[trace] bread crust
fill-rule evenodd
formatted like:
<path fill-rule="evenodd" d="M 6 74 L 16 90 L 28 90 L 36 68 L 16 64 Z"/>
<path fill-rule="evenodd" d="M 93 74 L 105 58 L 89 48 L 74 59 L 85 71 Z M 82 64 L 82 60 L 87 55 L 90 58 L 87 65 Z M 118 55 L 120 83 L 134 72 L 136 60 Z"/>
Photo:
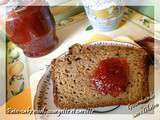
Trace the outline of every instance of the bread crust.
<path fill-rule="evenodd" d="M 58 100 L 57 93 L 57 89 L 55 79 L 56 79 L 54 74 L 55 72 L 54 71 L 54 67 L 57 62 L 57 59 L 54 59 L 51 63 L 51 71 L 52 69 L 51 73 L 52 71 L 51 77 L 53 84 L 53 95 L 54 101 L 53 101 L 55 105 L 59 106 L 58 105 Z"/>
<path fill-rule="evenodd" d="M 149 62 L 149 56 L 145 56 L 144 60 L 147 60 L 144 62 L 145 64 L 144 70 L 145 68 L 144 72 L 145 70 L 145 76 L 143 77 L 145 77 L 143 82 L 142 91 L 143 92 L 142 95 L 142 99 L 146 99 L 145 98 L 150 96 L 149 87 L 148 75 L 149 73 L 149 64 L 148 66 Z M 145 100 L 144 102 L 146 102 Z M 143 103 L 142 101 L 141 103 Z"/>

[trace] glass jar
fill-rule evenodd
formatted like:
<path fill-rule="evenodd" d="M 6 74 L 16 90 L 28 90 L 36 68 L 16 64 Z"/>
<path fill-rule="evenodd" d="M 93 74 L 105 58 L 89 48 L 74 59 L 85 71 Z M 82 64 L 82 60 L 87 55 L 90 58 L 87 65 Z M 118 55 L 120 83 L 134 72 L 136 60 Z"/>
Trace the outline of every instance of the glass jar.
<path fill-rule="evenodd" d="M 124 11 L 124 7 L 123 6 L 119 6 L 116 4 L 116 0 L 112 1 L 108 0 L 96 0 L 92 1 L 88 0 L 83 0 L 85 10 L 90 22 L 92 25 L 94 29 L 101 31 L 111 31 L 117 29 L 120 25 L 121 20 L 123 16 Z"/>
<path fill-rule="evenodd" d="M 56 35 L 56 32 L 54 19 L 50 11 L 48 6 L 24 6 L 26 7 L 22 7 L 14 9 L 13 9 L 7 14 L 6 27 L 6 31 L 7 35 L 11 41 L 12 41 L 21 48 L 22 48 L 25 55 L 31 57 L 39 57 L 47 54 L 53 50 L 56 46 L 58 42 L 58 39 Z"/>

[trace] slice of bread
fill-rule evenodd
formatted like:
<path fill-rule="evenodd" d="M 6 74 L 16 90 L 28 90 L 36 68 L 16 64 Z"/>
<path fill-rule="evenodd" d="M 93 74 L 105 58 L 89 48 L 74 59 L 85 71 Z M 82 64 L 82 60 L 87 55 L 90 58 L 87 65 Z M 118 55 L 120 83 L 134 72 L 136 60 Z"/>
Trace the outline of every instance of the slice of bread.
<path fill-rule="evenodd" d="M 149 95 L 148 83 L 147 78 L 148 74 L 147 53 L 141 48 L 124 46 L 122 45 L 83 45 L 75 44 L 69 49 L 69 53 L 62 57 L 53 60 L 51 64 L 52 68 L 53 91 L 54 101 L 57 107 L 62 108 L 91 108 L 108 106 L 117 105 L 123 105 L 132 104 L 140 100 Z M 95 68 L 97 67 L 98 62 L 102 60 L 108 58 L 127 58 L 129 66 L 129 70 L 128 77 L 129 81 L 126 90 L 117 97 L 114 97 L 108 94 L 107 95 L 103 95 L 96 91 L 92 85 L 90 78 L 90 76 Z"/>

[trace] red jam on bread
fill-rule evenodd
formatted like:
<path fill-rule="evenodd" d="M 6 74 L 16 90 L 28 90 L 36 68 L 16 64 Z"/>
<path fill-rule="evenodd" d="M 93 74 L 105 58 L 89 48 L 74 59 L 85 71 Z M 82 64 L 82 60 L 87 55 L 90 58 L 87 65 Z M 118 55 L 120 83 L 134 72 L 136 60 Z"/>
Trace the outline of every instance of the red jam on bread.
<path fill-rule="evenodd" d="M 105 59 L 99 62 L 98 66 L 93 73 L 92 77 L 91 78 L 92 81 L 96 90 L 100 93 L 104 95 L 110 94 L 111 96 L 116 97 L 120 95 L 120 93 L 124 92 L 127 86 L 128 82 L 128 62 L 126 58 L 108 58 L 110 59 Z"/>

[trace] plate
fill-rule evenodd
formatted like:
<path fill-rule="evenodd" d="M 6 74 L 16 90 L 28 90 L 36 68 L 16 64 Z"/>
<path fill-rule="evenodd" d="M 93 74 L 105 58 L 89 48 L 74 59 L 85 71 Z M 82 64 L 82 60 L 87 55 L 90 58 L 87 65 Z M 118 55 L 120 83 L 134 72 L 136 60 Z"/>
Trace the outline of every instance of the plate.
<path fill-rule="evenodd" d="M 50 67 L 49 67 L 44 74 L 37 74 L 34 75 L 35 77 L 31 76 L 31 78 L 33 82 L 36 77 L 37 75 L 38 77 L 42 76 L 42 77 L 38 79 L 40 79 L 39 84 L 38 82 L 36 93 L 34 99 L 34 109 L 37 110 L 42 110 L 44 109 L 48 111 L 52 110 L 53 111 L 62 110 L 58 108 L 57 108 L 53 101 L 54 101 L 53 94 L 53 83 L 50 77 L 51 76 Z M 139 111 L 146 106 L 147 106 L 148 103 L 147 101 L 147 103 L 138 105 L 134 108 L 131 111 L 128 106 L 112 106 L 106 107 L 94 108 L 92 112 L 97 114 L 98 113 L 102 113 L 125 114 L 131 114 L 135 113 Z M 124 45 L 130 47 L 140 47 L 133 44 L 125 42 L 109 41 L 98 41 L 100 42 L 95 42 L 91 44 L 97 45 L 101 44 L 105 44 L 114 45 L 112 44 L 119 45 Z M 153 79 L 154 74 L 152 74 L 150 78 L 153 81 L 152 77 Z M 149 103 L 151 103 L 152 105 L 153 100 L 150 100 Z M 61 56 L 59 57 L 63 57 L 67 52 Z M 82 110 L 86 110 L 84 109 L 79 109 Z M 70 109 L 68 110 L 72 110 L 74 109 Z"/>

